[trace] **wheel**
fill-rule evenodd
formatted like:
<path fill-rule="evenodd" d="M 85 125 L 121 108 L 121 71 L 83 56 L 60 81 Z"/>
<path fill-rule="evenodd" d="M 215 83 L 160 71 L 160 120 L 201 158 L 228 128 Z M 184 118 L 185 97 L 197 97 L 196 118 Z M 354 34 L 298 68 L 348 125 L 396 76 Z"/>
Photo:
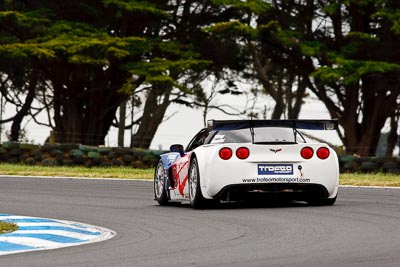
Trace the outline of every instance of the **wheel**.
<path fill-rule="evenodd" d="M 322 201 L 322 205 L 327 206 L 333 206 L 335 204 L 337 197 L 336 195 L 334 198 L 329 199 L 325 199 Z"/>
<path fill-rule="evenodd" d="M 157 164 L 155 169 L 154 180 L 154 191 L 155 199 L 159 204 L 163 206 L 168 204 L 168 198 L 167 193 L 165 189 L 165 185 L 164 169 L 163 164 L 161 159 L 160 159 Z"/>
<path fill-rule="evenodd" d="M 308 204 L 314 206 L 333 206 L 335 204 L 337 197 L 336 195 L 334 198 L 325 198 L 313 199 L 308 201 Z"/>
<path fill-rule="evenodd" d="M 189 182 L 189 198 L 191 206 L 196 209 L 205 208 L 215 206 L 219 202 L 218 200 L 210 199 L 205 199 L 202 194 L 201 192 L 200 183 L 200 176 L 198 167 L 198 163 L 196 158 L 195 158 L 191 161 L 190 165 L 189 174 L 188 184 Z"/>
<path fill-rule="evenodd" d="M 200 182 L 200 178 L 197 160 L 195 157 L 191 162 L 190 164 L 189 175 L 189 197 L 190 203 L 193 208 L 203 208 L 205 205 L 205 200 L 201 193 Z"/>

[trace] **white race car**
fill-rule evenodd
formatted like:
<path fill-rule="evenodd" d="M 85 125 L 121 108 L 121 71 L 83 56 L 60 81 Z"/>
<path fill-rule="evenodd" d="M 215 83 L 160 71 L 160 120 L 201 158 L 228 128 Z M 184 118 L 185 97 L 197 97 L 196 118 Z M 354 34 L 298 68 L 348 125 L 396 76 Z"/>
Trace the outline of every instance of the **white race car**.
<path fill-rule="evenodd" d="M 284 196 L 294 200 L 305 201 L 312 205 L 333 205 L 337 199 L 339 179 L 339 167 L 337 155 L 333 149 L 324 143 L 307 143 L 300 131 L 304 129 L 311 130 L 335 130 L 339 127 L 337 120 L 209 120 L 208 126 L 195 135 L 185 150 L 182 145 L 174 145 L 170 147 L 171 152 L 161 155 L 155 169 L 154 182 L 154 188 L 155 200 L 161 205 L 166 205 L 170 202 L 183 201 L 189 201 L 193 208 L 202 208 L 216 205 L 220 200 L 229 201 L 245 200 L 250 195 Z"/>

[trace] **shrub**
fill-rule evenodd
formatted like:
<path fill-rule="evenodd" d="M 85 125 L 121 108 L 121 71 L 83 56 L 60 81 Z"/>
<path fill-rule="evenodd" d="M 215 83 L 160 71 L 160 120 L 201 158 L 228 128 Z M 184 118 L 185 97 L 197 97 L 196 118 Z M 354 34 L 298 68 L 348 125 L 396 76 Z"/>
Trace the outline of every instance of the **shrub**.
<path fill-rule="evenodd" d="M 27 157 L 29 158 L 25 159 L 24 163 L 28 165 L 35 165 L 36 164 L 36 160 L 32 157 Z"/>
<path fill-rule="evenodd" d="M 41 161 L 42 166 L 56 166 L 58 165 L 56 160 L 52 159 L 44 159 L 43 161 L 42 159 L 42 163 Z"/>
<path fill-rule="evenodd" d="M 83 156 L 84 154 L 84 152 L 78 149 L 74 149 L 70 151 L 70 155 L 74 158 L 79 158 Z"/>
<path fill-rule="evenodd" d="M 118 159 L 113 159 L 112 161 L 112 165 L 117 166 L 121 166 L 122 165 L 122 161 L 121 161 Z"/>
<path fill-rule="evenodd" d="M 88 146 L 84 145 L 79 145 L 79 150 L 83 151 L 84 152 L 95 152 L 97 151 L 97 147 Z"/>
<path fill-rule="evenodd" d="M 23 152 L 18 148 L 13 148 L 7 153 L 11 156 L 20 156 Z"/>

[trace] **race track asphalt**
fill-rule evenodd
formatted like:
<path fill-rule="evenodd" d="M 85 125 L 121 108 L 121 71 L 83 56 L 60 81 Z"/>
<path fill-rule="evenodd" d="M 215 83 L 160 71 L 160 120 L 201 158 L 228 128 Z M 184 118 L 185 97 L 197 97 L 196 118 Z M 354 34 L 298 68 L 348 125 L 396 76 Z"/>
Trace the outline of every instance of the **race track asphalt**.
<path fill-rule="evenodd" d="M 265 205 L 250 205 L 223 204 L 216 209 L 204 210 L 193 210 L 187 205 L 160 207 L 153 200 L 152 183 L 143 181 L 55 179 L 16 177 L 0 177 L 0 213 L 50 218 L 75 221 L 109 228 L 117 232 L 117 236 L 107 241 L 91 244 L 54 250 L 33 252 L 0 256 L 0 266 L 181 266 L 364 266 L 400 266 L 400 190 L 395 189 L 340 188 L 337 204 L 332 207 L 311 207 L 301 203 Z"/>

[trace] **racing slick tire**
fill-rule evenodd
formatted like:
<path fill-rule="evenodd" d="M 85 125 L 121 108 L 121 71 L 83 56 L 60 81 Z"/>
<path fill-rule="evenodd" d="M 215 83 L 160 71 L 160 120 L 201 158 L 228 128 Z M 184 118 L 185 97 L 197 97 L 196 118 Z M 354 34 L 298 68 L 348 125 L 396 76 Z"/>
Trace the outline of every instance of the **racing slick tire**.
<path fill-rule="evenodd" d="M 336 195 L 334 198 L 323 198 L 313 199 L 308 201 L 308 204 L 312 206 L 333 206 L 335 204 L 337 197 Z"/>
<path fill-rule="evenodd" d="M 189 198 L 192 208 L 198 209 L 205 208 L 209 208 L 213 207 L 219 203 L 219 201 L 214 199 L 205 199 L 202 194 L 201 192 L 200 183 L 200 177 L 197 159 L 195 158 L 194 157 L 190 164 L 189 173 L 189 177 L 188 181 L 189 185 Z"/>
<path fill-rule="evenodd" d="M 155 169 L 154 178 L 154 190 L 155 200 L 162 206 L 168 205 L 168 201 L 169 201 L 167 193 L 165 189 L 165 185 L 164 168 L 163 164 L 161 159 L 160 159 L 157 164 Z"/>

